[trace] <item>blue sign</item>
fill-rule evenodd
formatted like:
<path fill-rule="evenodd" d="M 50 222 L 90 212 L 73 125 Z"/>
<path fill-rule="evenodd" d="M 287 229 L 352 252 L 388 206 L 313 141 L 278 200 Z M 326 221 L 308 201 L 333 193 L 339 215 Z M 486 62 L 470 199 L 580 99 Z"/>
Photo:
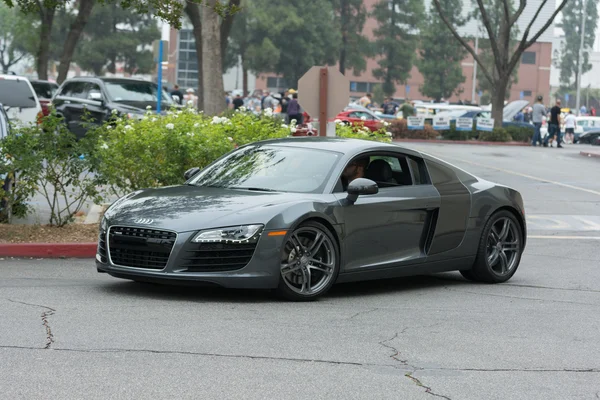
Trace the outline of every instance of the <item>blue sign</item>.
<path fill-rule="evenodd" d="M 520 93 L 520 99 L 523 99 L 524 97 L 524 93 L 522 90 Z"/>
<path fill-rule="evenodd" d="M 569 100 L 569 94 L 567 93 L 566 92 L 565 97 L 566 102 L 570 101 Z"/>
<path fill-rule="evenodd" d="M 357 82 L 350 82 L 350 91 L 352 92 L 356 92 L 357 90 Z"/>
<path fill-rule="evenodd" d="M 479 97 L 481 97 L 483 93 L 481 90 L 478 92 Z"/>
<path fill-rule="evenodd" d="M 410 86 L 408 85 L 406 85 L 405 89 L 407 94 L 410 93 Z"/>

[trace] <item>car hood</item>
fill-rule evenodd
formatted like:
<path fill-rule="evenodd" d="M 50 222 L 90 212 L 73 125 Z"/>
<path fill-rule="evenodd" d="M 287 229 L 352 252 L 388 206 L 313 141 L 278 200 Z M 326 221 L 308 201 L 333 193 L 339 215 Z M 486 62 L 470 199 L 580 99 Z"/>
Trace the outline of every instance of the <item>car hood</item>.
<path fill-rule="evenodd" d="M 505 105 L 503 112 L 503 117 L 504 121 L 512 121 L 519 111 L 523 109 L 529 105 L 529 101 L 525 100 L 517 100 L 509 103 Z"/>
<path fill-rule="evenodd" d="M 106 212 L 105 216 L 110 225 L 146 225 L 153 228 L 160 228 L 183 232 L 214 227 L 231 226 L 240 224 L 267 223 L 284 208 L 288 207 L 292 204 L 309 200 L 318 200 L 317 195 L 311 195 L 295 193 L 277 193 L 202 187 L 184 185 L 142 190 L 126 196 L 116 201 Z"/>

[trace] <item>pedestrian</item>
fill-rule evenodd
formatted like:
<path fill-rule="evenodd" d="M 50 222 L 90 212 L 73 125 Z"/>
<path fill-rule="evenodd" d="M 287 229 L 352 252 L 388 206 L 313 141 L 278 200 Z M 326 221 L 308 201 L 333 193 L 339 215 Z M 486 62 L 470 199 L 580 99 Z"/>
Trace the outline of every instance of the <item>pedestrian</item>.
<path fill-rule="evenodd" d="M 186 103 L 192 105 L 193 107 L 197 107 L 197 96 L 195 96 L 195 90 L 192 88 L 188 88 L 186 91 L 186 95 L 183 96 Z"/>
<path fill-rule="evenodd" d="M 234 110 L 237 110 L 244 106 L 244 101 L 242 98 L 240 93 L 238 93 L 232 102 Z"/>
<path fill-rule="evenodd" d="M 359 103 L 362 107 L 369 108 L 372 102 L 372 94 L 370 93 L 365 93 L 367 94 L 359 99 Z"/>
<path fill-rule="evenodd" d="M 580 114 L 581 116 L 585 116 L 587 112 L 587 109 L 585 105 L 582 105 L 580 109 Z"/>
<path fill-rule="evenodd" d="M 524 122 L 524 115 L 523 110 L 521 110 L 515 115 L 514 120 L 514 121 L 519 122 Z"/>
<path fill-rule="evenodd" d="M 287 108 L 288 119 L 291 123 L 292 120 L 296 120 L 296 124 L 298 125 L 302 124 L 302 120 L 303 118 L 302 114 L 300 110 L 300 106 L 297 99 L 298 99 L 298 95 L 295 91 L 292 96 L 292 98 L 289 102 Z"/>
<path fill-rule="evenodd" d="M 596 116 L 596 110 L 594 106 L 593 105 L 590 109 L 590 112 L 591 116 Z"/>
<path fill-rule="evenodd" d="M 390 96 L 383 104 L 383 113 L 387 115 L 393 115 L 396 113 L 398 106 L 394 101 L 393 103 L 393 99 Z"/>
<path fill-rule="evenodd" d="M 177 84 L 175 84 L 173 90 L 170 94 L 172 98 L 176 103 L 181 105 L 184 97 L 183 92 L 182 92 Z"/>
<path fill-rule="evenodd" d="M 552 140 L 556 135 L 557 148 L 562 148 L 561 143 L 562 138 L 561 135 L 560 123 L 561 105 L 561 100 L 557 98 L 555 105 L 551 108 L 550 113 L 550 121 L 549 123 L 548 134 L 544 140 L 544 147 L 548 147 L 548 143 L 550 140 L 550 147 L 552 147 Z"/>
<path fill-rule="evenodd" d="M 540 147 L 542 144 L 541 133 L 540 131 L 544 117 L 546 117 L 547 114 L 545 106 L 543 104 L 543 98 L 541 95 L 537 97 L 537 102 L 533 105 L 531 118 L 535 128 L 535 130 L 531 145 L 535 147 L 539 141 Z"/>
<path fill-rule="evenodd" d="M 573 114 L 572 110 L 570 110 L 565 118 L 565 126 L 566 142 L 569 143 L 573 143 L 574 141 L 574 133 L 576 125 L 576 118 Z"/>
<path fill-rule="evenodd" d="M 524 112 L 524 122 L 528 123 L 532 123 L 532 107 L 527 107 Z"/>
<path fill-rule="evenodd" d="M 270 109 L 273 111 L 276 109 L 277 105 L 279 102 L 274 98 L 270 92 L 266 92 L 266 96 L 262 99 L 261 103 L 262 107 L 263 110 Z"/>
<path fill-rule="evenodd" d="M 403 115 L 404 120 L 405 119 L 411 116 L 414 116 L 415 114 L 414 102 L 406 102 L 399 108 Z"/>

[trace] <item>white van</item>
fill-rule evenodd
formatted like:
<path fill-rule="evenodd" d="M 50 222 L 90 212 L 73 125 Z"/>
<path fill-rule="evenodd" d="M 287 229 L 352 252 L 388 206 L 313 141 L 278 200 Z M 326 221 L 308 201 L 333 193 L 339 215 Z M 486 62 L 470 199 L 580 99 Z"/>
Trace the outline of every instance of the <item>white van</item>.
<path fill-rule="evenodd" d="M 0 103 L 4 108 L 10 121 L 14 123 L 27 125 L 32 123 L 36 123 L 41 116 L 42 109 L 38 98 L 31 84 L 27 78 L 15 75 L 0 75 Z"/>

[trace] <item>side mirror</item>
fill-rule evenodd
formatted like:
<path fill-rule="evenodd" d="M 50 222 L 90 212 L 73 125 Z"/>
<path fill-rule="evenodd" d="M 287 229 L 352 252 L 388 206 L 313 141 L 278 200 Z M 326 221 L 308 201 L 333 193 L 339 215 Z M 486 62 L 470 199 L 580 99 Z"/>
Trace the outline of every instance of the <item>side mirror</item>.
<path fill-rule="evenodd" d="M 186 181 L 188 180 L 198 173 L 201 169 L 197 167 L 193 167 L 189 169 L 184 173 L 184 178 Z"/>
<path fill-rule="evenodd" d="M 348 195 L 347 198 L 352 204 L 356 201 L 359 195 L 370 195 L 377 194 L 379 189 L 376 182 L 365 178 L 359 178 L 352 181 L 349 185 L 347 191 Z"/>
<path fill-rule="evenodd" d="M 96 91 L 93 91 L 88 94 L 89 101 L 90 100 L 102 102 L 103 102 L 102 94 L 100 92 Z"/>

